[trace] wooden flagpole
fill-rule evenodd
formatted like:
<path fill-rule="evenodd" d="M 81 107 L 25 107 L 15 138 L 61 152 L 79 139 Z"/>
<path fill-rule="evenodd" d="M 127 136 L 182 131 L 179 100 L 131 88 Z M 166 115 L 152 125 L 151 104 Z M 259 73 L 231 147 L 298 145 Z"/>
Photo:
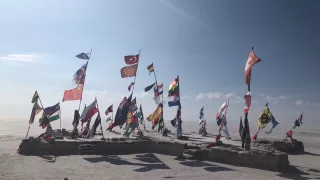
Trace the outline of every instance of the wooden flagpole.
<path fill-rule="evenodd" d="M 85 71 L 85 77 L 86 79 L 86 74 L 88 73 L 86 73 L 88 66 L 92 51 L 92 48 L 89 54 L 87 63 Z M 78 109 L 79 114 L 80 112 L 80 108 L 82 101 L 83 90 L 84 88 L 85 82 L 84 82 L 81 94 L 81 97 Z"/>

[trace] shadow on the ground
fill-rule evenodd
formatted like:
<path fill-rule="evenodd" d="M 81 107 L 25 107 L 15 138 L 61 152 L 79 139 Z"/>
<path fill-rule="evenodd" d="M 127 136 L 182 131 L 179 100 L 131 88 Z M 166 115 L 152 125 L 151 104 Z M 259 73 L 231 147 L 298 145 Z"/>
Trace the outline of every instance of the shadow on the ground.
<path fill-rule="evenodd" d="M 320 179 L 320 170 L 312 169 L 307 170 L 306 172 L 301 170 L 296 167 L 298 166 L 293 166 L 291 165 L 286 172 L 279 173 L 277 176 L 284 178 L 295 180 L 301 180 L 316 179 Z M 314 173 L 312 173 L 312 172 L 316 172 Z"/>
<path fill-rule="evenodd" d="M 46 162 L 55 163 L 57 157 L 56 156 L 48 155 L 41 155 L 37 156 L 40 157 L 46 161 Z"/>
<path fill-rule="evenodd" d="M 236 171 L 233 169 L 228 168 L 220 166 L 219 166 L 204 162 L 200 161 L 183 161 L 185 162 L 180 162 L 180 164 L 191 167 L 203 167 L 204 169 L 204 170 L 212 172 L 225 171 Z"/>
<path fill-rule="evenodd" d="M 155 156 L 151 153 L 146 153 L 148 154 L 136 155 L 136 157 L 134 159 L 144 162 L 149 162 L 147 163 L 136 163 L 130 162 L 126 160 L 115 155 L 104 156 L 88 158 L 83 158 L 86 160 L 92 163 L 105 162 L 109 162 L 110 164 L 117 165 L 125 165 L 138 166 L 142 166 L 139 168 L 134 170 L 134 171 L 139 172 L 145 172 L 157 169 L 170 169 L 168 166 Z"/>
<path fill-rule="evenodd" d="M 320 156 L 320 154 L 319 154 L 308 152 L 305 151 L 303 154 L 314 156 Z"/>

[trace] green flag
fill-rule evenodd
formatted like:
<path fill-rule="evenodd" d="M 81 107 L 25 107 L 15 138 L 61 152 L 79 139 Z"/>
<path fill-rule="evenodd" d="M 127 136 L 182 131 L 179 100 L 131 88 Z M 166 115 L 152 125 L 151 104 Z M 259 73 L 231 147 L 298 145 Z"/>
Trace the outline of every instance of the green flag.
<path fill-rule="evenodd" d="M 33 96 L 32 101 L 32 103 L 34 103 L 39 99 L 39 95 L 38 95 L 37 91 L 36 91 Z"/>
<path fill-rule="evenodd" d="M 36 101 L 33 106 L 30 119 L 29 122 L 29 124 L 32 124 L 34 121 L 35 116 L 42 111 L 42 108 L 38 105 L 37 101 Z"/>

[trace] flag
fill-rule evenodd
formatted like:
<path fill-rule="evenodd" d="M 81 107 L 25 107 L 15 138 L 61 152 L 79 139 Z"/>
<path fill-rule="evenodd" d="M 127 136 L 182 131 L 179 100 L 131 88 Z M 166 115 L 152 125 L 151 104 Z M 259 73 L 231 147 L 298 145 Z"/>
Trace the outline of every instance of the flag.
<path fill-rule="evenodd" d="M 144 119 L 143 110 L 142 109 L 142 105 L 140 103 L 139 114 L 140 118 L 143 119 Z"/>
<path fill-rule="evenodd" d="M 90 131 L 91 134 L 91 137 L 94 137 L 95 136 L 97 127 L 101 124 L 101 118 L 99 113 L 98 116 L 97 116 L 93 125 L 91 129 L 91 133 Z"/>
<path fill-rule="evenodd" d="M 147 65 L 148 72 L 149 70 L 149 74 L 150 76 L 151 72 L 154 72 L 154 68 L 153 63 L 148 66 Z"/>
<path fill-rule="evenodd" d="M 146 92 L 152 89 L 156 83 L 154 83 L 144 88 L 145 93 Z"/>
<path fill-rule="evenodd" d="M 161 104 L 159 104 L 156 110 L 146 118 L 147 120 L 152 122 L 152 125 L 156 125 L 161 118 L 164 118 L 162 117 L 163 111 L 163 105 Z"/>
<path fill-rule="evenodd" d="M 88 62 L 87 63 L 82 66 L 82 67 L 77 70 L 73 76 L 73 84 L 78 84 L 76 85 L 83 84 L 84 84 L 84 77 L 86 74 L 86 70 Z"/>
<path fill-rule="evenodd" d="M 139 62 L 139 54 L 135 55 L 132 55 L 124 56 L 125 63 L 128 65 L 130 65 L 135 64 Z"/>
<path fill-rule="evenodd" d="M 42 108 L 39 106 L 37 101 L 35 101 L 35 102 L 32 109 L 31 116 L 29 122 L 29 124 L 32 124 L 34 121 L 35 116 L 42 111 Z"/>
<path fill-rule="evenodd" d="M 108 113 L 113 112 L 113 104 L 110 106 L 109 106 L 105 112 L 106 115 L 108 115 Z"/>
<path fill-rule="evenodd" d="M 131 136 L 130 135 L 134 130 L 134 129 L 138 127 L 138 119 L 137 114 L 133 115 L 132 112 L 129 111 L 128 114 L 128 122 L 126 130 L 123 134 L 123 136 L 127 137 Z"/>
<path fill-rule="evenodd" d="M 112 118 L 110 117 L 109 116 L 106 120 L 106 122 L 112 121 Z"/>
<path fill-rule="evenodd" d="M 179 96 L 179 77 L 175 78 L 175 80 L 173 80 L 169 87 L 168 96 L 174 96 L 178 94 Z"/>
<path fill-rule="evenodd" d="M 44 112 L 47 117 L 49 121 L 50 122 L 60 119 L 60 102 L 54 105 L 55 106 L 48 107 L 44 109 Z"/>
<path fill-rule="evenodd" d="M 136 105 L 136 97 L 131 101 L 131 105 Z"/>
<path fill-rule="evenodd" d="M 161 84 L 157 86 L 158 94 L 161 95 L 163 94 L 163 84 Z"/>
<path fill-rule="evenodd" d="M 154 98 L 153 98 L 156 102 L 157 104 L 159 100 L 159 93 L 157 87 L 158 86 L 154 86 Z"/>
<path fill-rule="evenodd" d="M 128 87 L 128 91 L 131 91 L 131 87 L 134 85 L 134 81 L 133 83 L 132 81 Z"/>
<path fill-rule="evenodd" d="M 225 114 L 229 104 L 229 99 L 225 101 L 221 106 L 216 116 L 217 124 L 219 127 L 221 123 L 225 121 L 226 121 L 225 118 Z"/>
<path fill-rule="evenodd" d="M 244 113 L 248 113 L 250 109 L 251 103 L 251 92 L 249 92 L 244 96 L 245 102 L 245 104 Z"/>
<path fill-rule="evenodd" d="M 75 56 L 80 59 L 89 60 L 90 57 L 89 56 L 88 57 L 89 53 L 85 53 L 83 52 L 77 55 Z"/>
<path fill-rule="evenodd" d="M 168 105 L 169 107 L 176 106 L 181 106 L 180 100 L 180 96 L 169 96 L 168 99 Z"/>
<path fill-rule="evenodd" d="M 271 112 L 268 107 L 268 103 L 267 103 L 262 113 L 260 114 L 258 122 L 259 128 L 261 129 L 265 128 L 268 123 L 270 123 L 273 117 L 272 113 Z"/>
<path fill-rule="evenodd" d="M 98 108 L 96 107 L 97 105 L 97 99 L 94 99 L 96 100 L 89 105 L 90 106 L 85 107 L 83 111 L 82 112 L 80 119 L 80 120 L 82 123 L 82 124 L 92 118 L 93 115 L 98 112 Z"/>
<path fill-rule="evenodd" d="M 136 76 L 137 68 L 137 64 L 129 66 L 126 66 L 122 68 L 121 67 L 120 73 L 121 71 L 121 77 L 124 78 Z"/>
<path fill-rule="evenodd" d="M 261 61 L 261 59 L 255 55 L 255 54 L 252 50 L 249 54 L 249 55 L 248 59 L 246 63 L 244 75 L 246 84 L 249 86 L 250 86 L 251 70 L 255 64 Z"/>
<path fill-rule="evenodd" d="M 204 119 L 204 114 L 203 110 L 204 112 L 204 108 L 203 106 L 200 110 L 200 115 L 199 119 L 202 120 Z"/>
<path fill-rule="evenodd" d="M 170 107 L 174 106 L 178 106 L 180 107 L 181 105 L 180 100 L 179 83 L 179 76 L 177 76 L 172 82 L 169 87 L 168 96 L 168 106 Z"/>
<path fill-rule="evenodd" d="M 266 134 L 270 134 L 275 127 L 279 124 L 272 115 L 271 123 L 272 125 L 271 129 L 267 132 L 266 133 Z"/>
<path fill-rule="evenodd" d="M 293 130 L 291 130 L 293 129 L 289 130 L 286 134 L 288 137 L 292 138 L 293 134 Z"/>
<path fill-rule="evenodd" d="M 50 124 L 49 120 L 46 114 L 44 113 L 46 112 L 43 112 L 42 116 L 39 120 L 39 126 L 40 126 L 44 129 L 46 127 Z"/>
<path fill-rule="evenodd" d="M 73 89 L 69 90 L 65 90 L 62 102 L 67 101 L 77 100 L 81 100 L 82 99 L 83 85 L 79 85 L 79 86 Z"/>
<path fill-rule="evenodd" d="M 130 96 L 129 97 L 129 98 L 124 97 L 122 101 L 120 103 L 115 116 L 114 121 L 107 129 L 107 130 L 111 130 L 116 126 L 121 125 L 125 123 L 127 119 L 127 116 L 131 102 L 132 96 L 132 92 Z"/>
<path fill-rule="evenodd" d="M 37 92 L 38 91 L 36 91 L 33 96 L 32 98 L 32 102 L 30 103 L 35 103 L 39 98 L 39 96 Z"/>

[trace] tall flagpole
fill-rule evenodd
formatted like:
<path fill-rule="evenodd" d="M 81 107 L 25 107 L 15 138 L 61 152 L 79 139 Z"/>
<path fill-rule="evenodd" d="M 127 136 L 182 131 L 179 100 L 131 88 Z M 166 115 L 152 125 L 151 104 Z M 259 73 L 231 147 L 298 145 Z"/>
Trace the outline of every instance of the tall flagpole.
<path fill-rule="evenodd" d="M 83 86 L 82 88 L 81 97 L 78 109 L 78 112 L 80 112 L 80 107 L 82 102 L 82 98 L 84 86 L 85 85 L 85 79 L 84 81 L 84 82 L 82 86 Z M 85 77 L 86 79 L 86 73 L 88 66 L 92 51 L 92 48 L 89 54 L 87 63 L 85 71 Z"/>
<path fill-rule="evenodd" d="M 134 91 L 136 78 L 138 70 L 138 66 L 140 61 L 140 58 L 141 48 L 138 54 L 139 56 L 138 64 L 137 62 L 136 76 L 135 74 L 132 90 L 132 95 Z"/>

